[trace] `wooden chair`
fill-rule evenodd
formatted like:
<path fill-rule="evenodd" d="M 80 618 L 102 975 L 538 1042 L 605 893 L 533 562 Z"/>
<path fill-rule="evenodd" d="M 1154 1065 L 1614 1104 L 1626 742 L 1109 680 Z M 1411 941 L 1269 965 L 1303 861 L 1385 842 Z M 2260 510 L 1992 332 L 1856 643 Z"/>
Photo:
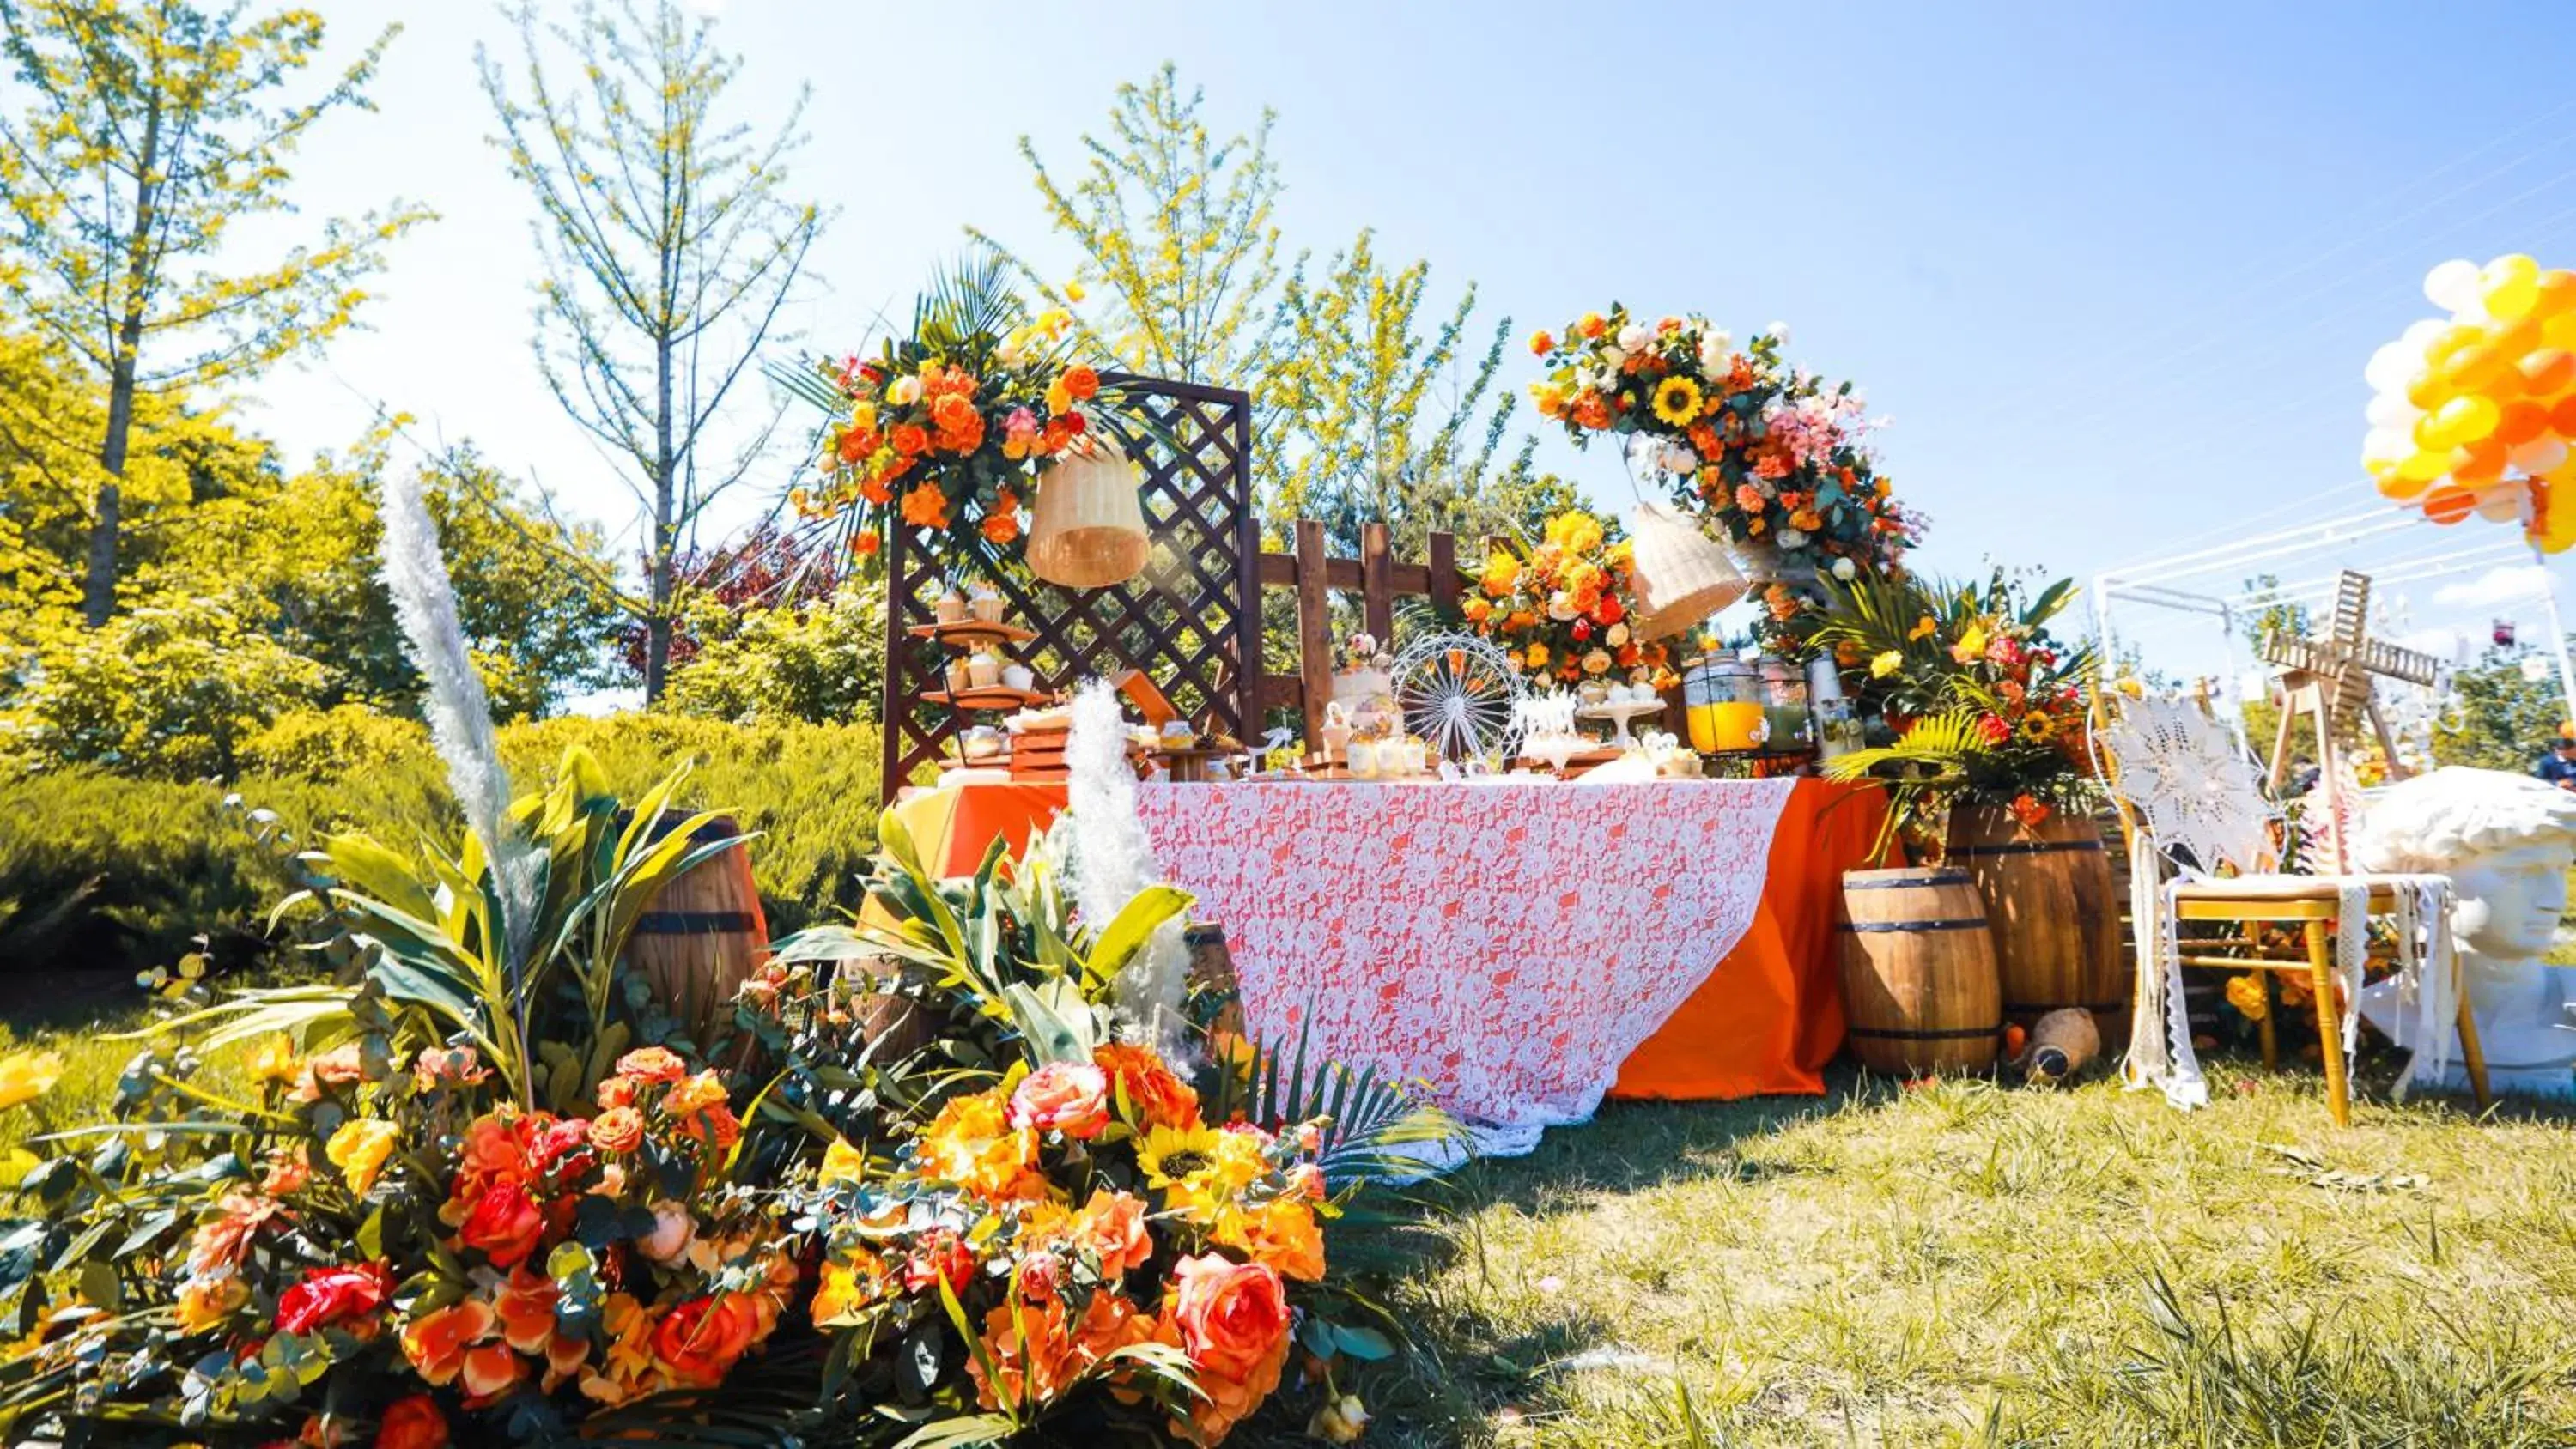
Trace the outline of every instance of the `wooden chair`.
<path fill-rule="evenodd" d="M 2253 973 L 2263 985 L 2266 1009 L 2257 1027 L 2266 1069 L 2279 1066 L 2272 976 L 2303 975 L 2319 1007 L 2321 1053 L 2331 1115 L 2338 1127 L 2350 1125 L 2350 1090 L 2337 1003 L 2339 980 L 2332 943 L 2347 894 L 2366 891 L 2367 910 L 2375 919 L 2399 914 L 2399 892 L 2415 890 L 2415 882 L 2392 876 L 2280 874 L 2273 833 L 2281 814 L 2259 791 L 2245 749 L 2190 702 L 2148 699 L 2123 701 L 2096 692 L 2096 739 L 2129 848 L 2132 877 L 2147 884 L 2133 891 L 2133 924 L 2140 949 L 2134 1049 L 2168 1029 L 2166 1012 L 2153 1001 L 2163 990 L 2164 964 L 2155 945 L 2163 903 L 2157 892 L 2169 867 L 2184 878 L 2171 889 L 2174 923 L 2226 923 L 2239 928 L 2237 942 L 2177 941 L 2181 966 Z M 2455 959 L 2451 987 L 2466 1073 L 2481 1111 L 2492 1102 L 2483 1057 Z M 2286 952 L 2267 949 L 2260 935 L 2267 924 L 2295 929 L 2299 948 Z M 2182 1071 L 2192 1070 L 2184 1041 Z"/>

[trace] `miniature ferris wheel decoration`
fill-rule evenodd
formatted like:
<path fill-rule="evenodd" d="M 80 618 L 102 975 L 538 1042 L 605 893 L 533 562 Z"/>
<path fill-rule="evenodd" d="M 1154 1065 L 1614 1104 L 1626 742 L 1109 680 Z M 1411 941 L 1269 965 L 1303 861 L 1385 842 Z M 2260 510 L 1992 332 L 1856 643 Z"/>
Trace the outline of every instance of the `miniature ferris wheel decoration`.
<path fill-rule="evenodd" d="M 1491 641 L 1471 634 L 1446 633 L 1417 638 L 1400 653 L 1391 672 L 1391 685 L 1408 731 L 1428 741 L 1447 761 L 1505 758 L 1518 727 L 1516 705 L 1525 696 L 1522 678 L 1509 657 Z"/>

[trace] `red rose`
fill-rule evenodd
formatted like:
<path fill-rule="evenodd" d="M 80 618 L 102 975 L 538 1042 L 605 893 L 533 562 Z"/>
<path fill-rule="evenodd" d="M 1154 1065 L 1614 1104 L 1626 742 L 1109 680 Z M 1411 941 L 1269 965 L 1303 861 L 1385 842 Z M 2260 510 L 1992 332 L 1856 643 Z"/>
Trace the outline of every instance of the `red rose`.
<path fill-rule="evenodd" d="M 1579 617 L 1572 622 L 1570 629 L 1571 636 L 1578 641 L 1584 641 L 1590 639 L 1592 632 L 1592 626 L 1589 620 Z"/>
<path fill-rule="evenodd" d="M 301 1280 L 281 1293 L 274 1322 L 278 1331 L 293 1334 L 308 1334 L 324 1326 L 345 1322 L 380 1309 L 394 1289 L 391 1275 L 380 1262 L 348 1266 L 309 1269 Z"/>
<path fill-rule="evenodd" d="M 541 1174 L 561 1170 L 567 1174 L 579 1172 L 587 1163 L 576 1155 L 588 1142 L 589 1124 L 579 1119 L 553 1119 L 544 1121 L 531 1138 L 529 1156 L 533 1167 Z"/>
<path fill-rule="evenodd" d="M 751 1294 L 728 1293 L 684 1302 L 671 1309 L 654 1331 L 654 1354 L 675 1381 L 686 1386 L 705 1388 L 716 1386 L 755 1339 L 759 1316 Z"/>
<path fill-rule="evenodd" d="M 1238 1264 L 1216 1254 L 1180 1259 L 1175 1268 L 1175 1284 L 1166 1309 L 1180 1333 L 1184 1350 L 1197 1368 L 1234 1382 L 1250 1381 L 1286 1342 L 1291 1322 L 1283 1281 L 1276 1271 L 1264 1264 Z"/>
<path fill-rule="evenodd" d="M 1617 597 L 1605 594 L 1593 611 L 1594 619 L 1604 627 L 1617 623 L 1624 617 L 1624 607 Z"/>
<path fill-rule="evenodd" d="M 977 1266 L 976 1254 L 953 1231 L 941 1229 L 925 1236 L 903 1266 L 900 1279 L 906 1292 L 916 1293 L 928 1290 L 944 1277 L 952 1292 L 963 1294 L 973 1279 Z"/>
<path fill-rule="evenodd" d="M 1023 1080 L 1011 1095 L 1007 1117 L 1012 1127 L 1033 1129 L 1039 1132 L 1061 1131 L 1069 1138 L 1085 1140 L 1098 1136 L 1110 1122 L 1109 1082 L 1105 1073 L 1095 1065 L 1055 1061 L 1042 1067 Z"/>
<path fill-rule="evenodd" d="M 2000 716 L 1989 713 L 1980 718 L 1978 727 L 1983 738 L 1990 744 L 2002 744 L 2011 736 L 2011 728 Z"/>
<path fill-rule="evenodd" d="M 389 1406 L 384 1413 L 375 1442 L 375 1449 L 444 1449 L 450 1442 L 448 1427 L 434 1400 L 428 1394 L 414 1394 Z"/>
<path fill-rule="evenodd" d="M 458 1230 L 461 1242 L 484 1253 L 495 1267 L 507 1268 L 527 1259 L 537 1246 L 544 1228 L 544 1218 L 537 1205 L 520 1184 L 504 1181 L 485 1189 L 474 1201 Z"/>

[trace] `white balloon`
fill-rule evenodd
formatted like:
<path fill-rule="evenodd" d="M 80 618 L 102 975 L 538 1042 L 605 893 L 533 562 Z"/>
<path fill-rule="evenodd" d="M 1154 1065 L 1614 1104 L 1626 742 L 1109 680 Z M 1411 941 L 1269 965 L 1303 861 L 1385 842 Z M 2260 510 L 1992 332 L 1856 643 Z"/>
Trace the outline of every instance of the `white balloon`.
<path fill-rule="evenodd" d="M 2410 429 L 2415 421 L 2423 416 L 2423 410 L 2415 406 L 2400 390 L 2388 389 L 2375 394 L 2365 411 L 2366 419 L 2377 428 Z"/>
<path fill-rule="evenodd" d="M 2482 294 L 2477 294 L 2461 306 L 2454 309 L 2451 320 L 2454 325 L 2468 327 L 2492 327 L 2496 320 L 2487 311 Z"/>
<path fill-rule="evenodd" d="M 2511 448 L 2507 456 L 2508 463 L 2528 474 L 2537 475 L 2550 472 L 2565 462 L 2569 455 L 2568 444 L 2562 439 L 2547 433 Z"/>
<path fill-rule="evenodd" d="M 2376 390 L 2385 391 L 2403 386 L 2421 360 L 2420 348 L 2411 354 L 2402 342 L 2390 342 L 2374 351 L 2364 371 L 2364 379 Z"/>
<path fill-rule="evenodd" d="M 2492 522 L 2516 521 L 2520 519 L 2525 495 L 2522 486 L 2518 484 L 2496 487 L 2478 498 L 2474 509 L 2480 517 Z"/>
<path fill-rule="evenodd" d="M 2424 293 L 2435 306 L 2454 311 L 2460 310 L 2479 300 L 2481 295 L 2481 272 L 2476 263 L 2465 259 L 2452 259 L 2441 263 L 2429 270 L 2424 281 Z"/>
<path fill-rule="evenodd" d="M 2414 442 L 2409 432 L 2393 427 L 2374 427 L 2365 436 L 2362 457 L 2365 466 L 2374 463 L 2398 463 L 2416 451 Z"/>

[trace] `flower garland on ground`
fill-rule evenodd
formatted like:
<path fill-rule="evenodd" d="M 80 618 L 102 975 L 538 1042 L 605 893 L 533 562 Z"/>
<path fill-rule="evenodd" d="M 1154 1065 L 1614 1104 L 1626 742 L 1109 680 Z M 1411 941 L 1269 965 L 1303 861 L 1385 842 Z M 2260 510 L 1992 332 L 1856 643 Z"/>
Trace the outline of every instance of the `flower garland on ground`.
<path fill-rule="evenodd" d="M 1783 623 L 1822 601 L 1814 580 L 1820 572 L 1843 580 L 1890 571 L 1920 534 L 1920 521 L 1896 503 L 1868 445 L 1868 435 L 1884 421 L 1869 419 L 1852 383 L 1831 384 L 1782 362 L 1786 331 L 1776 323 L 1741 347 L 1702 317 L 1665 317 L 1649 326 L 1614 304 L 1608 314 L 1588 313 L 1557 335 L 1543 330 L 1531 338 L 1532 351 L 1554 365 L 1531 389 L 1540 414 L 1558 422 L 1580 447 L 1604 432 L 1628 439 L 1630 465 L 1662 477 L 1676 503 L 1706 520 L 1752 562 L 1773 620 Z"/>
<path fill-rule="evenodd" d="M 939 282 L 920 302 L 910 335 L 887 339 L 878 357 L 813 362 L 776 376 L 825 413 L 813 486 L 792 489 L 788 501 L 801 520 L 841 530 L 853 556 L 876 554 L 890 528 L 906 527 L 960 571 L 990 573 L 1017 556 L 1046 463 L 1111 439 L 1132 454 L 1151 429 L 1132 384 L 1107 380 L 1072 353 L 1075 318 L 1061 307 L 1029 315 L 1004 284 L 999 265 L 988 257 Z"/>
<path fill-rule="evenodd" d="M 1631 543 L 1612 539 L 1608 526 L 1590 513 L 1575 509 L 1553 517 L 1536 547 L 1496 547 L 1480 571 L 1469 575 L 1476 593 L 1462 606 L 1465 619 L 1476 632 L 1499 643 L 1532 681 L 1571 683 L 1608 676 L 1614 668 L 1666 689 L 1674 682 L 1664 645 L 1635 640 L 1627 621 L 1636 604 Z"/>

